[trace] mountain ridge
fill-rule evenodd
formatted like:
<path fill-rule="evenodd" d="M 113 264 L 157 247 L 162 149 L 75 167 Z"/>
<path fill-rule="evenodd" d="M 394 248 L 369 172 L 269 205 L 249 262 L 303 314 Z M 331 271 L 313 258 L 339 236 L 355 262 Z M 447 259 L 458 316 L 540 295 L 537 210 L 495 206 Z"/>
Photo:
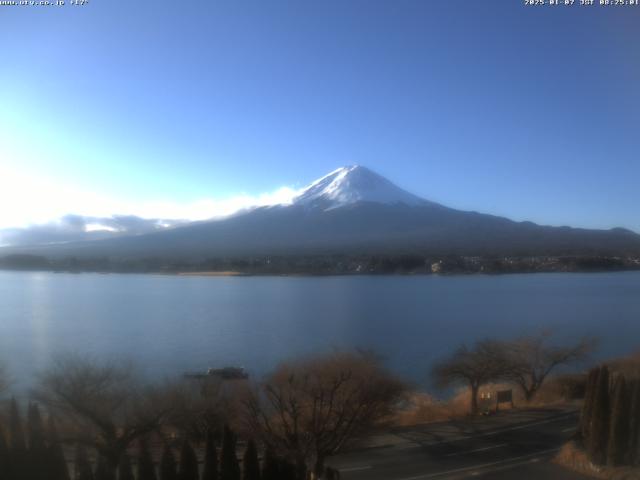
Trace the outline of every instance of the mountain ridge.
<path fill-rule="evenodd" d="M 301 190 L 291 203 L 252 208 L 222 219 L 197 222 L 141 235 L 53 245 L 5 249 L 0 249 L 0 254 L 25 253 L 55 257 L 74 256 L 83 258 L 104 257 L 124 259 L 144 257 L 198 259 L 237 256 L 366 254 L 396 254 L 492 256 L 588 255 L 621 256 L 640 255 L 640 235 L 625 229 L 600 230 L 536 225 L 532 222 L 516 222 L 504 217 L 453 209 L 421 198 L 406 191 L 366 167 L 348 166 L 333 171 Z"/>

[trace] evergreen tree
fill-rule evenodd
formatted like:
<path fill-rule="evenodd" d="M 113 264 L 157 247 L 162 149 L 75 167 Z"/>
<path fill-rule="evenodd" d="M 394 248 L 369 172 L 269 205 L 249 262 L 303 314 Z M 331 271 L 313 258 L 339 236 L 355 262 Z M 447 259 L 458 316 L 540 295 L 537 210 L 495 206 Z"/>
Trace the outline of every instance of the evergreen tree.
<path fill-rule="evenodd" d="M 592 419 L 593 407 L 595 392 L 597 388 L 598 377 L 600 369 L 598 368 L 594 368 L 589 371 L 586 384 L 585 395 L 581 416 L 580 429 L 583 439 L 587 439 L 589 436 L 589 432 Z"/>
<path fill-rule="evenodd" d="M 18 405 L 16 399 L 12 398 L 10 405 L 9 430 L 9 478 L 17 479 L 30 476 L 30 465 L 27 456 L 27 451 L 21 417 Z"/>
<path fill-rule="evenodd" d="M 10 419 L 9 424 L 10 432 L 10 445 L 12 453 L 18 453 L 23 454 L 26 450 L 26 445 L 19 408 L 15 398 L 12 398 L 10 408 Z"/>
<path fill-rule="evenodd" d="M 630 416 L 629 426 L 630 430 L 629 435 L 629 445 L 626 463 L 630 465 L 636 465 L 639 459 L 640 439 L 640 380 L 636 380 L 628 387 L 631 391 Z"/>
<path fill-rule="evenodd" d="M 243 480 L 260 480 L 260 469 L 258 455 L 256 446 L 254 440 L 249 440 L 246 447 L 243 459 Z"/>
<path fill-rule="evenodd" d="M 9 448 L 3 430 L 0 425 L 0 479 L 9 478 L 10 473 L 9 470 Z"/>
<path fill-rule="evenodd" d="M 28 474 L 28 477 L 33 480 L 48 480 L 48 472 L 50 468 L 43 424 L 39 409 L 37 405 L 33 403 L 29 403 L 27 411 L 27 421 L 26 425 L 27 437 L 27 464 L 23 467 Z"/>
<path fill-rule="evenodd" d="M 206 438 L 205 451 L 204 466 L 202 476 L 202 480 L 218 480 L 218 461 L 214 437 L 212 432 L 208 430 Z"/>
<path fill-rule="evenodd" d="M 224 426 L 224 431 L 221 457 L 220 480 L 240 480 L 240 468 L 237 457 L 236 448 L 236 440 L 235 436 L 228 426 Z"/>
<path fill-rule="evenodd" d="M 153 459 L 146 440 L 144 438 L 140 440 L 139 447 L 138 470 L 138 480 L 157 480 Z"/>
<path fill-rule="evenodd" d="M 112 468 L 107 460 L 101 455 L 99 455 L 96 462 L 94 477 L 95 480 L 115 480 L 116 472 Z"/>
<path fill-rule="evenodd" d="M 293 475 L 291 478 L 292 480 L 301 479 L 308 479 L 308 470 L 306 465 L 303 461 L 299 461 L 294 464 L 292 464 L 293 468 Z M 317 478 L 323 474 L 319 473 Z"/>
<path fill-rule="evenodd" d="M 305 476 L 301 476 L 298 474 L 296 465 L 285 459 L 281 459 L 279 462 L 279 475 L 278 480 L 296 480 L 300 478 L 306 478 Z"/>
<path fill-rule="evenodd" d="M 135 480 L 131 463 L 131 461 L 128 454 L 124 453 L 121 457 L 118 467 L 118 480 Z"/>
<path fill-rule="evenodd" d="M 340 477 L 339 471 L 331 467 L 327 467 L 325 470 L 325 476 L 326 480 L 339 480 L 339 475 Z"/>
<path fill-rule="evenodd" d="M 90 462 L 88 458 L 87 453 L 84 447 L 79 444 L 76 448 L 75 457 L 74 480 L 94 480 L 93 472 L 92 471 Z"/>
<path fill-rule="evenodd" d="M 262 472 L 262 480 L 279 480 L 279 463 L 277 458 L 271 448 L 267 448 L 264 455 L 263 459 Z"/>
<path fill-rule="evenodd" d="M 48 442 L 47 454 L 49 469 L 47 480 L 69 480 L 70 476 L 67 463 L 62 446 L 58 435 L 54 417 L 49 414 L 47 434 Z"/>
<path fill-rule="evenodd" d="M 620 376 L 616 383 L 613 398 L 613 405 L 610 425 L 610 429 L 607 456 L 607 464 L 613 466 L 618 466 L 623 464 L 628 455 L 629 437 L 629 394 L 624 376 Z"/>
<path fill-rule="evenodd" d="M 169 445 L 166 445 L 163 451 L 160 462 L 160 480 L 178 480 L 176 464 L 175 458 L 171 449 Z"/>
<path fill-rule="evenodd" d="M 597 387 L 593 401 L 591 426 L 588 439 L 587 450 L 591 461 L 597 464 L 603 464 L 606 459 L 608 442 L 610 417 L 609 371 L 606 365 L 601 367 L 598 377 Z"/>
<path fill-rule="evenodd" d="M 42 419 L 38 405 L 34 403 L 30 403 L 28 407 L 27 423 L 28 441 L 28 445 L 29 451 L 38 453 L 42 455 L 46 447 L 45 434 Z"/>
<path fill-rule="evenodd" d="M 198 458 L 193 448 L 187 439 L 185 437 L 181 450 L 180 459 L 179 480 L 198 480 L 199 476 L 198 463 Z"/>

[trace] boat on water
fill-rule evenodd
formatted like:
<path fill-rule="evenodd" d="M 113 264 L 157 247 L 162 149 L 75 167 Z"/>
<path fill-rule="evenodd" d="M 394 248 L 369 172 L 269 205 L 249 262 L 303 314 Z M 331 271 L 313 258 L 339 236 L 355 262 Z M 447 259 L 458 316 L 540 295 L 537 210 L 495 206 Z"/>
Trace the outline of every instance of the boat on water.
<path fill-rule="evenodd" d="M 248 379 L 249 375 L 243 367 L 226 366 L 221 368 L 210 368 L 203 372 L 186 372 L 184 375 L 185 378 L 196 379 L 200 379 L 215 378 L 223 380 L 239 380 Z"/>

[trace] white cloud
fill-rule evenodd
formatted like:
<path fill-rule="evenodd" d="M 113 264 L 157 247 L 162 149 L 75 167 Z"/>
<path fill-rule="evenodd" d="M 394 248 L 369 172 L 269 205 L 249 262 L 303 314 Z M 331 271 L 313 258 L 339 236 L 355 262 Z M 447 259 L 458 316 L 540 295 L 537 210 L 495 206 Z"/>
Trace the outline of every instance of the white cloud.
<path fill-rule="evenodd" d="M 251 207 L 290 203 L 299 191 L 289 187 L 282 187 L 274 191 L 255 196 L 242 194 L 223 199 L 205 198 L 191 202 L 155 201 L 132 202 L 128 203 L 88 190 L 64 184 L 51 179 L 28 175 L 0 165 L 0 229 L 13 228 L 21 228 L 51 222 L 70 214 L 88 217 L 109 217 L 113 215 L 134 215 L 142 218 L 194 220 L 203 220 L 223 217 Z"/>
<path fill-rule="evenodd" d="M 243 194 L 224 199 L 207 198 L 190 203 L 164 202 L 149 202 L 131 207 L 127 214 L 131 214 L 146 218 L 164 218 L 202 220 L 227 216 L 244 209 L 252 207 L 290 203 L 299 191 L 288 187 L 281 187 L 275 191 L 255 196 Z"/>
<path fill-rule="evenodd" d="M 89 223 L 84 226 L 84 231 L 87 232 L 99 232 L 103 231 L 115 233 L 119 231 L 118 229 L 107 225 L 105 225 L 98 223 Z"/>

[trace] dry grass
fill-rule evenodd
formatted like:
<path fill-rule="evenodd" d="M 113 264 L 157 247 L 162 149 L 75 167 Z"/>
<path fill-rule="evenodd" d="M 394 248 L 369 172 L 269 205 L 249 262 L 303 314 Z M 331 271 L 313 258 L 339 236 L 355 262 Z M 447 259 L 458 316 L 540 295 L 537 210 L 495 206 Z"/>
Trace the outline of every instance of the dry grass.
<path fill-rule="evenodd" d="M 594 465 L 588 458 L 585 451 L 578 445 L 572 441 L 563 446 L 563 447 L 554 459 L 554 463 L 588 476 L 599 479 L 608 480 L 640 480 L 640 468 L 634 467 L 611 467 Z"/>
<path fill-rule="evenodd" d="M 468 388 L 458 388 L 452 396 L 445 400 L 440 400 L 426 393 L 413 393 L 410 397 L 406 407 L 396 414 L 396 424 L 406 426 L 455 419 L 468 416 L 470 412 L 470 396 Z M 493 392 L 510 388 L 508 386 L 496 384 L 491 384 L 484 387 L 480 393 Z M 479 400 L 480 411 L 495 409 L 495 400 Z M 501 409 L 509 409 L 511 405 L 501 405 Z"/>
<path fill-rule="evenodd" d="M 445 400 L 440 400 L 427 393 L 415 392 L 410 395 L 405 407 L 397 412 L 392 423 L 396 425 L 406 426 L 441 421 L 459 418 L 469 415 L 470 409 L 470 394 L 467 388 L 461 387 L 454 392 L 452 396 Z M 567 387 L 567 380 L 566 375 L 550 378 L 532 401 L 527 403 L 520 389 L 508 383 L 494 383 L 483 386 L 480 391 L 480 396 L 491 394 L 491 399 L 479 399 L 480 411 L 495 410 L 495 391 L 513 389 L 514 408 L 554 406 L 567 403 L 566 393 Z M 500 410 L 507 410 L 512 407 L 508 404 L 500 404 Z"/>
<path fill-rule="evenodd" d="M 459 417 L 466 415 L 469 411 L 469 403 L 468 398 L 465 402 L 462 395 L 457 395 L 451 399 L 444 401 L 439 400 L 428 394 L 416 392 L 410 395 L 406 407 L 396 413 L 393 423 L 400 426 L 406 426 L 441 421 Z"/>
<path fill-rule="evenodd" d="M 603 475 L 602 468 L 592 463 L 588 458 L 585 451 L 574 442 L 572 441 L 564 445 L 553 461 L 562 466 L 596 478 L 608 478 Z"/>

